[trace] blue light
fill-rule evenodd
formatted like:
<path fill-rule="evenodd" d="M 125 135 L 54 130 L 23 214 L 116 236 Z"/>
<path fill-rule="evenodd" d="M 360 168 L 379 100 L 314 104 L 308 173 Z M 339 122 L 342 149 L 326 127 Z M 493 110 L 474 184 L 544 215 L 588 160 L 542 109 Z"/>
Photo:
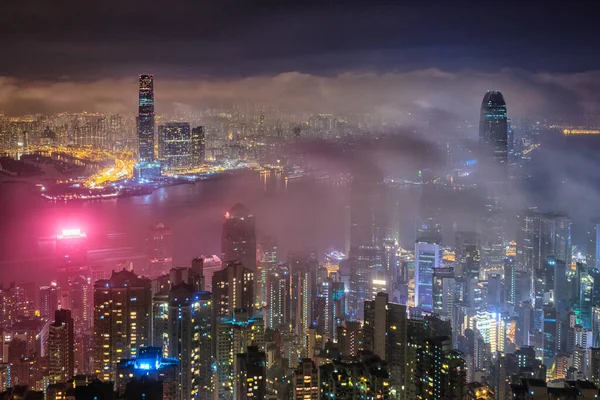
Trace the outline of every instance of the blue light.
<path fill-rule="evenodd" d="M 478 162 L 475 160 L 469 160 L 465 162 L 465 165 L 474 165 Z"/>

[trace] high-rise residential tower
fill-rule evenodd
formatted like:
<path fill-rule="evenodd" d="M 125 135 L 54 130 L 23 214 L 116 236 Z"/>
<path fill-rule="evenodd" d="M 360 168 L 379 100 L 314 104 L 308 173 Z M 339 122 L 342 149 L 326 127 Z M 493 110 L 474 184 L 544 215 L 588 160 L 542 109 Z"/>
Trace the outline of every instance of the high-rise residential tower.
<path fill-rule="evenodd" d="M 116 368 L 118 360 L 136 357 L 140 348 L 150 344 L 150 336 L 152 301 L 150 281 L 136 276 L 133 272 L 126 270 L 113 273 L 110 279 L 97 281 L 94 285 L 94 373 L 103 381 L 115 381 L 116 375 Z"/>
<path fill-rule="evenodd" d="M 48 343 L 48 363 L 50 379 L 53 383 L 60 382 L 65 382 L 74 376 L 74 325 L 70 310 L 63 309 L 55 311 L 54 322 L 49 326 Z"/>
<path fill-rule="evenodd" d="M 154 131 L 155 123 L 154 100 L 153 75 L 139 75 L 139 102 L 138 127 L 138 156 L 140 162 L 154 162 Z"/>

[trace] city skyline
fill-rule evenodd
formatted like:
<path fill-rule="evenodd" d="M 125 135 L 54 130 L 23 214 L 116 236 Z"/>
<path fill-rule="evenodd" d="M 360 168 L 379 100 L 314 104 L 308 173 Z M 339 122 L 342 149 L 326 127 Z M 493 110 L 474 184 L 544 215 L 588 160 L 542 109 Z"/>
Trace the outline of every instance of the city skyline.
<path fill-rule="evenodd" d="M 592 2 L 357 1 L 260 3 L 247 1 L 113 4 L 113 0 L 84 7 L 71 0 L 56 5 L 34 0 L 29 5 L 9 4 L 0 16 L 0 46 L 7 48 L 8 62 L 0 65 L 0 398 L 30 400 L 498 400 L 586 399 L 600 396 L 600 114 L 598 54 L 588 51 L 598 45 Z"/>

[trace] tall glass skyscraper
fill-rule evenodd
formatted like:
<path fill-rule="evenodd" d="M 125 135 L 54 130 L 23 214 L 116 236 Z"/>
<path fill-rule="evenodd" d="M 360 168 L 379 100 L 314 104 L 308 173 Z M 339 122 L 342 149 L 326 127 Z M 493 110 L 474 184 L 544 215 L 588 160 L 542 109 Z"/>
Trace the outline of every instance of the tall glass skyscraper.
<path fill-rule="evenodd" d="M 483 169 L 484 175 L 484 179 L 502 182 L 506 180 L 506 172 L 508 148 L 508 128 L 506 104 L 500 91 L 488 91 L 483 98 L 480 115 L 479 137 L 480 153 L 480 158 L 479 162 Z"/>
<path fill-rule="evenodd" d="M 154 162 L 154 131 L 155 121 L 154 102 L 153 79 L 153 75 L 139 75 L 139 100 L 138 131 L 138 152 L 139 162 Z"/>
<path fill-rule="evenodd" d="M 505 250 L 504 237 L 505 228 L 504 224 L 505 218 L 503 211 L 503 197 L 505 190 L 504 184 L 507 180 L 508 130 L 507 110 L 503 95 L 498 91 L 489 91 L 484 95 L 480 112 L 479 141 L 479 178 L 481 186 L 485 193 L 485 208 L 481 221 L 482 262 L 484 277 L 489 273 L 496 272 L 501 273 L 504 267 Z"/>

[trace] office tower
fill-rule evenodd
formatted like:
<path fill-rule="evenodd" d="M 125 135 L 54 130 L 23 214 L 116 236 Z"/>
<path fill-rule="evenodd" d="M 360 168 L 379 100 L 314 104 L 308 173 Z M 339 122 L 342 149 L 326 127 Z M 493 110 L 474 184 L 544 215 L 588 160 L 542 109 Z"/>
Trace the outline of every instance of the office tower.
<path fill-rule="evenodd" d="M 433 314 L 445 320 L 450 320 L 454 309 L 456 286 L 454 268 L 438 268 L 433 270 L 433 284 L 432 288 L 433 308 Z"/>
<path fill-rule="evenodd" d="M 290 289 L 290 275 L 288 267 L 284 264 L 280 264 L 270 268 L 268 271 L 267 280 L 267 319 L 266 324 L 269 329 L 276 329 L 289 328 L 290 310 L 289 311 L 290 297 L 289 293 Z"/>
<path fill-rule="evenodd" d="M 49 326 L 48 339 L 48 370 L 51 383 L 60 382 L 65 382 L 69 379 L 74 376 L 74 349 L 75 345 L 74 338 L 74 324 L 70 310 L 63 309 L 55 311 L 54 322 Z"/>
<path fill-rule="evenodd" d="M 567 275 L 567 266 L 565 260 L 556 260 L 552 257 L 547 260 L 547 266 L 551 267 L 547 273 L 551 276 L 553 285 L 554 295 L 554 301 L 558 311 L 561 312 L 567 309 L 570 303 Z"/>
<path fill-rule="evenodd" d="M 252 271 L 238 262 L 230 262 L 224 269 L 215 272 L 212 277 L 213 301 L 213 305 L 216 317 L 230 317 L 235 310 L 241 309 L 245 310 L 250 314 L 252 313 L 254 298 L 253 294 L 254 286 L 254 275 Z"/>
<path fill-rule="evenodd" d="M 237 313 L 233 313 L 231 317 L 222 317 L 217 324 L 216 329 L 216 358 L 215 387 L 218 394 L 219 398 L 227 398 L 233 395 L 235 383 L 235 370 L 236 355 L 245 352 L 248 346 L 257 346 L 259 351 L 264 351 L 264 321 L 260 318 L 248 316 L 244 311 Z"/>
<path fill-rule="evenodd" d="M 457 274 L 458 276 L 465 277 L 465 279 L 475 278 L 479 278 L 481 257 L 481 242 L 480 235 L 476 232 L 466 231 L 460 231 L 456 233 L 455 242 L 455 255 L 458 269 Z"/>
<path fill-rule="evenodd" d="M 543 335 L 543 361 L 548 369 L 552 368 L 557 348 L 557 314 L 556 309 L 552 304 L 544 306 Z"/>
<path fill-rule="evenodd" d="M 191 134 L 190 152 L 191 154 L 191 167 L 196 168 L 200 166 L 204 163 L 205 157 L 205 130 L 203 126 L 199 126 L 192 129 Z"/>
<path fill-rule="evenodd" d="M 479 162 L 481 170 L 484 174 L 483 179 L 489 182 L 502 182 L 506 181 L 507 167 L 507 133 L 508 129 L 506 104 L 502 95 L 499 91 L 488 91 L 485 95 L 482 102 L 480 115 L 479 136 L 480 158 Z"/>
<path fill-rule="evenodd" d="M 172 266 L 173 247 L 172 236 L 172 230 L 161 221 L 158 221 L 150 230 L 147 240 L 147 244 L 148 264 L 144 274 L 148 278 L 152 279 L 169 272 Z"/>
<path fill-rule="evenodd" d="M 221 259 L 216 255 L 211 256 L 201 256 L 198 258 L 202 259 L 202 275 L 204 278 L 204 290 L 212 292 L 212 278 L 215 272 L 222 269 L 222 264 Z"/>
<path fill-rule="evenodd" d="M 222 246 L 223 262 L 237 261 L 253 272 L 256 272 L 257 252 L 257 247 L 254 216 L 249 211 L 246 207 L 239 203 L 226 213 L 223 227 Z"/>
<path fill-rule="evenodd" d="M 115 381 L 117 360 L 136 357 L 140 347 L 150 344 L 151 310 L 151 297 L 150 280 L 138 277 L 132 271 L 123 270 L 118 272 L 113 272 L 110 279 L 97 281 L 94 286 L 94 373 L 103 381 Z"/>
<path fill-rule="evenodd" d="M 443 198 L 442 188 L 438 185 L 430 184 L 422 185 L 422 189 L 419 206 L 419 214 L 417 222 L 416 237 L 417 241 L 441 244 L 442 240 L 443 227 L 441 221 L 442 212 L 440 199 Z"/>
<path fill-rule="evenodd" d="M 260 240 L 258 247 L 258 261 L 257 270 L 255 276 L 255 291 L 256 303 L 261 305 L 263 307 L 268 305 L 268 295 L 269 275 L 272 270 L 276 272 L 278 264 L 277 251 L 277 246 L 276 241 L 272 238 L 268 237 Z"/>
<path fill-rule="evenodd" d="M 365 318 L 363 330 L 364 334 L 363 338 L 365 350 L 369 350 L 380 357 L 382 360 L 387 362 L 391 385 L 394 386 L 399 393 L 403 392 L 406 383 L 405 378 L 406 374 L 407 350 L 407 309 L 405 305 L 396 304 L 388 302 L 388 295 L 384 293 L 380 293 L 371 301 L 365 301 L 364 306 L 365 307 L 364 314 Z"/>
<path fill-rule="evenodd" d="M 314 276 L 309 265 L 303 264 L 297 264 L 292 266 L 291 285 L 291 297 L 292 325 L 294 329 L 294 333 L 304 342 L 309 328 L 312 326 L 313 316 L 313 282 Z"/>
<path fill-rule="evenodd" d="M 441 256 L 440 246 L 436 243 L 416 242 L 415 245 L 415 306 L 425 313 L 431 313 L 433 310 L 433 295 L 432 291 L 433 281 L 433 275 L 434 269 L 439 268 Z"/>
<path fill-rule="evenodd" d="M 506 302 L 511 306 L 516 306 L 521 299 L 516 297 L 518 292 L 517 288 L 518 284 L 517 278 L 518 276 L 516 266 L 516 261 L 514 257 L 506 257 L 504 265 L 505 296 Z"/>
<path fill-rule="evenodd" d="M 294 371 L 293 380 L 293 400 L 319 400 L 318 371 L 314 363 L 311 359 L 305 358 L 299 363 L 298 368 Z"/>
<path fill-rule="evenodd" d="M 544 302 L 544 293 L 554 289 L 553 278 L 552 274 L 552 284 L 548 286 L 547 264 L 549 260 L 561 260 L 569 267 L 571 263 L 571 218 L 558 214 L 543 214 L 529 211 L 521 217 L 521 227 L 522 245 L 518 253 L 525 269 L 531 273 L 532 289 L 534 300 L 534 329 L 542 331 L 543 308 Z"/>
<path fill-rule="evenodd" d="M 385 232 L 384 210 L 382 198 L 384 189 L 383 178 L 378 171 L 363 171 L 354 172 L 350 195 L 350 232 L 349 261 L 351 281 L 349 287 L 350 291 L 348 301 L 351 318 L 362 319 L 363 305 L 364 301 L 372 299 L 372 273 L 383 272 L 384 268 L 382 263 L 383 243 Z"/>
<path fill-rule="evenodd" d="M 169 293 L 168 332 L 168 350 L 169 356 L 179 361 L 178 385 L 181 390 L 181 400 L 188 400 L 194 398 L 207 399 L 207 393 L 213 390 L 212 385 L 212 335 L 211 331 L 212 309 L 211 295 L 207 292 L 195 292 L 192 286 L 182 283 L 173 287 Z"/>
<path fill-rule="evenodd" d="M 266 396 L 266 357 L 264 351 L 260 351 L 257 346 L 248 346 L 245 352 L 237 355 L 236 357 L 235 376 L 236 382 L 234 394 L 234 398 L 242 400 L 255 399 L 264 399 Z"/>
<path fill-rule="evenodd" d="M 339 326 L 337 329 L 337 336 L 339 349 L 343 357 L 355 357 L 362 348 L 363 338 L 363 332 L 359 321 L 346 321 L 344 326 Z"/>
<path fill-rule="evenodd" d="M 361 399 L 389 399 L 391 391 L 388 371 L 384 364 L 377 356 L 373 356 L 360 361 L 356 361 L 342 362 L 334 359 L 332 363 L 323 365 L 319 367 L 319 377 L 320 399 L 328 399 L 332 398 L 344 400 Z"/>
<path fill-rule="evenodd" d="M 40 316 L 46 319 L 50 319 L 54 316 L 54 312 L 58 309 L 58 291 L 56 283 L 52 282 L 50 286 L 44 286 L 40 287 Z"/>
<path fill-rule="evenodd" d="M 179 366 L 177 358 L 164 358 L 160 348 L 152 347 L 141 347 L 136 358 L 120 360 L 117 366 L 117 371 L 116 390 L 118 395 L 127 398 L 131 397 L 140 398 L 149 398 L 148 393 L 144 396 L 138 397 L 132 395 L 138 391 L 133 389 L 147 383 L 159 383 L 153 387 L 155 394 L 160 394 L 159 399 L 168 400 L 180 400 L 187 397 L 182 396 L 181 382 L 179 374 Z"/>
<path fill-rule="evenodd" d="M 158 150 L 158 158 L 161 160 L 164 170 L 173 170 L 189 168 L 192 166 L 192 136 L 189 123 L 181 122 L 168 122 L 158 127 L 158 137 L 159 141 Z"/>
<path fill-rule="evenodd" d="M 593 303 L 593 292 L 595 284 L 593 277 L 585 271 L 582 271 L 580 281 L 579 304 L 575 306 L 579 313 L 578 323 L 587 329 L 594 329 L 598 328 L 594 324 L 594 309 L 596 309 Z"/>
<path fill-rule="evenodd" d="M 137 128 L 138 132 L 138 154 L 139 162 L 154 162 L 154 129 L 155 125 L 153 75 L 139 75 L 139 105 L 138 124 Z"/>

